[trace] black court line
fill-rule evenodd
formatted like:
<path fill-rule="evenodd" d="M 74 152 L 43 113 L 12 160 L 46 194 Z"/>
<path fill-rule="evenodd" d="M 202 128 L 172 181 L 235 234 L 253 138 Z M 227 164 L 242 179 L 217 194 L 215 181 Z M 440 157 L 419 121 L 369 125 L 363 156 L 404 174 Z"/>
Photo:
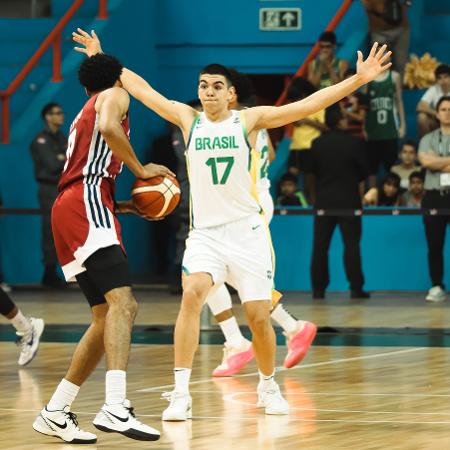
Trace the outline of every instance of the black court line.
<path fill-rule="evenodd" d="M 450 329 L 426 328 L 359 328 L 321 327 L 312 345 L 329 346 L 384 347 L 450 347 Z M 171 345 L 173 341 L 173 326 L 157 325 L 148 326 L 138 325 L 133 328 L 132 342 L 143 344 L 158 344 Z M 46 327 L 41 341 L 48 342 L 77 343 L 88 326 L 74 324 L 62 325 L 50 324 Z M 200 344 L 222 345 L 224 340 L 222 334 L 217 327 L 209 331 L 201 331 L 200 338 Z M 14 341 L 16 337 L 13 326 L 2 324 L 0 328 L 0 341 Z M 277 345 L 285 345 L 285 339 L 280 328 L 276 328 L 277 340 Z M 248 327 L 242 327 L 243 333 L 247 338 L 251 337 Z"/>

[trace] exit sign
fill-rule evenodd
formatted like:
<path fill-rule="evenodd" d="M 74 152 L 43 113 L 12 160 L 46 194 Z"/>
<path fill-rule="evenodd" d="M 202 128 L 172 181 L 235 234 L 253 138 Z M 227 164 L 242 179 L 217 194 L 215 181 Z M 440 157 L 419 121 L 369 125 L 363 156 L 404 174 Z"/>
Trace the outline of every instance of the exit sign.
<path fill-rule="evenodd" d="M 263 31 L 292 31 L 301 29 L 301 8 L 260 8 L 259 29 Z"/>

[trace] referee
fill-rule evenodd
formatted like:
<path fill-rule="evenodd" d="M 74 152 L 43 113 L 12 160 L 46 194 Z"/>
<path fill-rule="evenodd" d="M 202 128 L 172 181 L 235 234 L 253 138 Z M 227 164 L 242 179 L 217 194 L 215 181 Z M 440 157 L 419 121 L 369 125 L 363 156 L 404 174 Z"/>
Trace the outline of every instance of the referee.
<path fill-rule="evenodd" d="M 450 96 L 442 96 L 436 106 L 436 116 L 440 124 L 439 128 L 423 136 L 419 145 L 419 159 L 422 165 L 427 169 L 425 181 L 425 196 L 422 203 L 423 209 L 450 210 Z M 424 221 L 428 250 L 428 262 L 432 285 L 425 300 L 432 302 L 440 302 L 446 299 L 445 287 L 443 283 L 444 265 L 444 259 L 443 252 L 447 226 L 450 222 L 450 215 L 424 215 Z"/>

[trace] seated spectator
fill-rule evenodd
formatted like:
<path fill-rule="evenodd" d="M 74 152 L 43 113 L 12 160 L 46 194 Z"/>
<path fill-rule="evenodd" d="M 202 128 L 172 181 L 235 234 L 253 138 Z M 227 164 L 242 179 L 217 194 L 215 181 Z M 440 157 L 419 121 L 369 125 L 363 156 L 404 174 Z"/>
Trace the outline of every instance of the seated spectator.
<path fill-rule="evenodd" d="M 348 68 L 348 61 L 342 59 L 338 59 L 335 54 L 336 46 L 336 36 L 334 32 L 330 31 L 325 31 L 320 35 L 318 43 L 319 45 L 319 52 L 316 58 L 308 65 L 308 80 L 318 89 L 322 89 L 342 81 L 345 73 Z"/>
<path fill-rule="evenodd" d="M 369 107 L 368 99 L 367 95 L 360 91 L 356 91 L 349 95 L 339 102 L 342 114 L 347 121 L 346 132 L 351 135 L 365 141 L 364 126 L 365 117 Z M 344 76 L 345 79 L 349 78 L 357 72 L 353 69 L 348 69 Z"/>
<path fill-rule="evenodd" d="M 425 175 L 423 171 L 413 171 L 409 176 L 409 186 L 408 190 L 402 196 L 402 202 L 403 206 L 414 208 L 420 208 L 425 191 L 424 186 Z"/>
<path fill-rule="evenodd" d="M 417 146 L 415 142 L 411 140 L 409 140 L 404 142 L 404 143 L 399 154 L 400 164 L 395 165 L 391 167 L 391 172 L 395 173 L 399 175 L 401 179 L 400 186 L 403 189 L 408 189 L 409 185 L 409 176 L 414 172 L 418 171 L 417 162 Z"/>
<path fill-rule="evenodd" d="M 422 136 L 438 128 L 439 127 L 439 123 L 436 118 L 436 105 L 441 97 L 450 95 L 450 66 L 446 64 L 440 64 L 435 71 L 436 84 L 427 89 L 427 90 L 417 105 L 417 120 L 419 132 L 419 135 Z"/>
<path fill-rule="evenodd" d="M 372 188 L 364 195 L 363 202 L 364 205 L 375 206 L 401 206 L 400 185 L 400 178 L 396 173 L 388 172 L 383 178 L 379 186 Z"/>
<path fill-rule="evenodd" d="M 321 110 L 293 124 L 292 138 L 289 151 L 288 172 L 297 176 L 302 172 L 306 172 L 306 169 L 309 165 L 309 153 L 313 140 L 317 138 L 322 132 L 327 130 L 325 123 L 325 111 Z M 316 91 L 315 87 L 305 79 L 300 77 L 295 80 L 290 87 L 288 93 L 288 97 L 290 101 L 297 101 L 309 96 Z M 304 191 L 309 203 L 313 203 L 314 197 L 314 177 L 308 173 L 304 173 Z"/>
<path fill-rule="evenodd" d="M 290 173 L 285 173 L 282 177 L 280 181 L 279 190 L 280 195 L 278 197 L 276 201 L 276 206 L 301 206 L 305 207 L 309 205 L 308 204 L 305 197 L 301 191 L 299 191 L 297 186 L 298 180 L 294 174 Z"/>

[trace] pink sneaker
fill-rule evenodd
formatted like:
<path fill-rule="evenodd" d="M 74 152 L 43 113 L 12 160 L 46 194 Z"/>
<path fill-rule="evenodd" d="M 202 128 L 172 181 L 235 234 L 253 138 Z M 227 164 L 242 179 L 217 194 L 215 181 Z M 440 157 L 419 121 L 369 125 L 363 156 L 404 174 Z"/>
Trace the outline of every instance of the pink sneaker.
<path fill-rule="evenodd" d="M 285 334 L 287 342 L 288 352 L 284 361 L 284 368 L 290 368 L 300 363 L 304 358 L 317 333 L 317 326 L 311 322 L 303 321 L 298 321 L 299 325 L 299 329 L 295 332 L 290 334 Z"/>
<path fill-rule="evenodd" d="M 231 376 L 237 373 L 248 363 L 254 358 L 252 343 L 245 338 L 242 345 L 238 347 L 231 347 L 225 341 L 224 350 L 223 348 L 224 354 L 222 362 L 212 373 L 214 377 L 222 377 Z"/>

